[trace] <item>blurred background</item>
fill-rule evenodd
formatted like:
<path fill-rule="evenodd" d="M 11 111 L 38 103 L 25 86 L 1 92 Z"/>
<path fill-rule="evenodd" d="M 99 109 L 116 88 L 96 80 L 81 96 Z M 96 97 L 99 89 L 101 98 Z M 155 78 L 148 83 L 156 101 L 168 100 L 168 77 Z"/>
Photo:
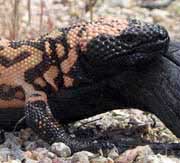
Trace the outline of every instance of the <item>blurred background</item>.
<path fill-rule="evenodd" d="M 23 39 L 34 38 L 38 36 L 46 33 L 57 27 L 63 27 L 73 23 L 84 19 L 89 21 L 93 20 L 96 16 L 104 16 L 108 15 L 120 17 L 136 18 L 142 20 L 153 23 L 158 23 L 165 26 L 168 30 L 172 39 L 180 40 L 180 0 L 0 0 L 0 36 L 9 39 L 16 39 L 14 40 Z"/>

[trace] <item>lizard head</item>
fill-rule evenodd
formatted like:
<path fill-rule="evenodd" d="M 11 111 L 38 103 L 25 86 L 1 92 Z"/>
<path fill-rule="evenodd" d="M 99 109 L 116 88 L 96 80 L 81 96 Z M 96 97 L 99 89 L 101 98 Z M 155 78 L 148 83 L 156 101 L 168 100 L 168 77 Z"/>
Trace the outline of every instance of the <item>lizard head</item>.
<path fill-rule="evenodd" d="M 89 41 L 86 46 L 86 50 L 84 51 L 84 55 L 85 59 L 91 66 L 96 67 L 106 67 L 107 71 L 112 68 L 116 65 L 125 66 L 129 66 L 134 65 L 138 63 L 143 63 L 163 54 L 167 52 L 169 42 L 169 38 L 168 33 L 165 28 L 157 24 L 152 24 L 139 21 L 134 19 L 124 20 L 114 20 L 110 20 L 100 21 L 98 29 L 96 29 L 96 25 L 94 25 L 94 33 L 98 30 L 98 34 Z M 91 31 L 86 35 L 90 35 Z"/>
<path fill-rule="evenodd" d="M 169 40 L 168 33 L 165 28 L 159 25 L 142 22 L 137 20 L 127 19 L 116 19 L 107 17 L 105 18 L 100 18 L 90 23 L 88 22 L 81 22 L 81 23 L 72 25 L 70 28 L 64 29 L 65 33 L 68 50 L 67 54 L 67 58 L 61 64 L 61 69 L 64 74 L 70 74 L 75 78 L 73 74 L 78 74 L 79 78 L 83 78 L 84 76 L 88 76 L 88 78 L 98 80 L 105 79 L 109 77 L 121 73 L 125 67 L 125 69 L 134 66 L 134 65 L 149 62 L 153 58 L 160 56 L 166 52 L 168 48 Z M 59 53 L 60 59 L 63 54 Z M 58 51 L 63 52 L 62 48 Z"/>

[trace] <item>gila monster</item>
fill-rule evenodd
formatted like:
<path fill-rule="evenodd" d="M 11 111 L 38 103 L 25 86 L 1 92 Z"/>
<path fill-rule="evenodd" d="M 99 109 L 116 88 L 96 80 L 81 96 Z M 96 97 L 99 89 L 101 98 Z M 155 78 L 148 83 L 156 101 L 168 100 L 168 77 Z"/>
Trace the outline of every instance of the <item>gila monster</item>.
<path fill-rule="evenodd" d="M 168 32 L 162 26 L 155 24 L 151 24 L 132 19 L 119 19 L 107 17 L 108 18 L 100 18 L 92 22 L 84 22 L 78 23 L 66 28 L 57 29 L 34 40 L 14 41 L 10 41 L 3 39 L 0 40 L 0 108 L 8 108 L 15 109 L 20 107 L 24 108 L 25 116 L 27 125 L 31 128 L 42 138 L 50 143 L 60 141 L 65 143 L 75 151 L 85 149 L 94 151 L 100 148 L 112 147 L 113 145 L 103 141 L 93 142 L 85 140 L 78 140 L 70 136 L 57 121 L 54 117 L 48 104 L 47 100 L 49 96 L 56 92 L 61 92 L 61 89 L 68 89 L 81 87 L 93 84 L 111 76 L 116 73 L 120 73 L 123 69 L 143 63 L 161 55 L 167 51 L 169 40 Z M 73 109 L 73 107 L 68 109 Z"/>

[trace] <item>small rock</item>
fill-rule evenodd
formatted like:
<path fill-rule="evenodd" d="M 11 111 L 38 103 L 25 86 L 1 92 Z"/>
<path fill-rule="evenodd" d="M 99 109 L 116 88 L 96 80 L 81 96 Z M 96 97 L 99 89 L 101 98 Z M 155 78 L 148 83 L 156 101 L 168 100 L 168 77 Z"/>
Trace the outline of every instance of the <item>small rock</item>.
<path fill-rule="evenodd" d="M 9 148 L 3 147 L 5 148 L 0 148 L 0 152 L 1 160 L 4 161 L 8 161 L 8 159 L 11 154 L 11 152 Z"/>
<path fill-rule="evenodd" d="M 19 141 L 18 143 L 18 138 L 12 133 L 8 132 L 10 133 L 5 133 L 6 140 L 3 145 L 6 147 L 19 146 L 20 146 Z"/>
<path fill-rule="evenodd" d="M 150 147 L 148 145 L 146 146 L 139 146 L 133 149 L 131 149 L 127 150 L 123 153 L 116 159 L 115 160 L 114 162 L 117 163 L 122 163 L 133 162 L 138 159 L 136 158 L 139 156 L 143 156 L 147 157 L 148 155 L 152 155 L 153 153 Z"/>
<path fill-rule="evenodd" d="M 43 158 L 48 156 L 48 150 L 45 148 L 38 148 L 34 151 L 32 151 L 32 154 L 31 159 L 38 160 L 42 160 Z"/>
<path fill-rule="evenodd" d="M 73 155 L 72 159 L 72 163 L 89 163 L 89 159 L 88 156 L 84 155 Z"/>
<path fill-rule="evenodd" d="M 5 146 L 7 150 L 5 151 L 10 150 L 10 152 L 11 158 L 15 160 L 16 159 L 22 160 L 24 157 L 24 153 L 21 149 L 21 145 L 20 145 L 17 137 L 12 133 L 6 133 L 6 139 L 5 143 L 4 143 L 2 148 L 0 148 L 1 149 L 3 149 Z"/>
<path fill-rule="evenodd" d="M 13 157 L 13 158 L 21 160 L 25 159 L 24 158 L 24 152 L 19 148 L 18 147 L 18 146 L 14 148 L 11 148 L 12 153 Z"/>
<path fill-rule="evenodd" d="M 110 3 L 112 7 L 114 6 L 118 6 L 126 8 L 132 7 L 135 3 L 134 4 L 134 0 L 111 0 L 110 2 L 112 3 Z"/>
<path fill-rule="evenodd" d="M 146 162 L 151 163 L 177 163 L 180 161 L 178 160 L 174 160 L 170 158 L 166 157 L 168 156 L 164 156 L 162 155 L 159 154 L 155 155 L 144 155 L 144 158 L 139 159 L 141 158 L 137 157 L 136 161 L 137 159 L 136 163 L 142 163 Z"/>
<path fill-rule="evenodd" d="M 0 150 L 0 155 L 2 160 L 5 161 L 10 158 L 11 159 L 15 159 L 13 160 L 17 159 L 21 160 L 24 159 L 24 153 L 20 148 L 19 146 L 15 144 L 11 144 L 8 149 L 8 147 L 1 147 Z"/>
<path fill-rule="evenodd" d="M 50 158 L 46 157 L 44 158 L 39 162 L 42 163 L 52 163 L 52 160 Z"/>
<path fill-rule="evenodd" d="M 140 0 L 140 2 L 139 2 L 141 7 L 145 7 L 151 9 L 160 8 L 164 8 L 169 6 L 173 1 L 174 0 Z"/>
<path fill-rule="evenodd" d="M 12 160 L 10 161 L 8 162 L 10 163 L 21 163 L 21 160 Z"/>
<path fill-rule="evenodd" d="M 20 136 L 19 136 L 22 140 L 26 141 L 31 138 L 32 134 L 33 136 L 33 131 L 29 128 L 25 128 L 27 129 L 21 129 L 20 132 Z"/>
<path fill-rule="evenodd" d="M 25 161 L 25 163 L 38 163 L 40 162 L 32 159 L 26 158 Z"/>
<path fill-rule="evenodd" d="M 108 163 L 114 163 L 114 160 L 108 157 L 108 159 L 107 157 Z"/>
<path fill-rule="evenodd" d="M 95 156 L 93 153 L 86 151 L 82 151 L 80 152 L 74 153 L 72 157 L 72 162 L 74 163 L 78 162 L 83 163 L 89 163 L 89 158 L 91 158 Z"/>
<path fill-rule="evenodd" d="M 3 162 L 4 160 L 2 156 L 0 154 L 0 162 Z"/>
<path fill-rule="evenodd" d="M 112 120 L 112 114 L 110 113 L 106 113 L 106 116 L 103 116 L 101 120 L 95 122 L 96 126 L 99 126 L 101 129 L 106 130 L 110 127 L 117 127 L 119 123 L 119 121 L 115 119 Z"/>
<path fill-rule="evenodd" d="M 99 156 L 101 157 L 91 159 L 90 162 L 91 163 L 114 163 L 114 161 L 112 159 L 103 157 L 104 156 Z"/>
<path fill-rule="evenodd" d="M 28 151 L 24 152 L 25 159 L 26 158 L 32 158 L 32 152 Z"/>
<path fill-rule="evenodd" d="M 88 156 L 90 158 L 96 157 L 96 155 L 88 151 L 79 151 L 81 152 L 77 152 L 72 155 L 79 155 L 83 154 Z"/>
<path fill-rule="evenodd" d="M 116 149 L 114 147 L 113 150 L 112 148 L 108 154 L 108 157 L 114 160 L 115 159 L 120 155 L 118 154 Z"/>
<path fill-rule="evenodd" d="M 69 147 L 63 143 L 59 142 L 57 143 L 53 143 L 50 148 L 51 152 L 55 153 L 57 156 L 62 157 L 67 157 L 71 155 L 71 151 Z"/>
<path fill-rule="evenodd" d="M 52 163 L 70 163 L 72 162 L 68 162 L 63 159 L 64 158 L 57 157 L 53 159 L 52 158 Z"/>
<path fill-rule="evenodd" d="M 48 157 L 52 159 L 56 157 L 56 155 L 54 153 L 50 152 L 48 152 Z"/>

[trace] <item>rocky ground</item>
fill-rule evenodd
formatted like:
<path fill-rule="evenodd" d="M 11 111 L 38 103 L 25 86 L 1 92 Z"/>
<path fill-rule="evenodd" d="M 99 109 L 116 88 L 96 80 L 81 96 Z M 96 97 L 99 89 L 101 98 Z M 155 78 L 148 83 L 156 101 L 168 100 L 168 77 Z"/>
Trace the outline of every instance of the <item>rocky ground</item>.
<path fill-rule="evenodd" d="M 105 153 L 100 152 L 95 154 L 87 151 L 80 151 L 71 155 L 71 151 L 69 147 L 62 143 L 55 143 L 51 145 L 51 146 L 42 140 L 34 133 L 29 128 L 23 129 L 19 132 L 11 133 L 6 133 L 6 141 L 0 147 L 0 161 L 4 162 L 15 163 L 23 162 L 32 163 L 36 163 L 40 162 L 45 163 L 112 163 L 132 163 L 130 162 L 139 163 L 176 163 L 180 162 L 178 158 L 180 155 L 179 148 L 176 150 L 168 150 L 165 145 L 167 143 L 176 143 L 180 141 L 153 115 L 145 113 L 141 111 L 133 109 L 134 110 L 116 110 L 103 114 L 95 116 L 91 118 L 80 121 L 70 125 L 69 129 L 72 134 L 76 133 L 76 136 L 78 136 L 78 132 L 80 127 L 80 133 L 83 130 L 93 131 L 93 134 L 97 135 L 102 133 L 107 136 L 107 139 L 112 140 L 124 145 L 123 149 L 123 145 L 119 154 L 116 149 L 109 150 Z M 144 144 L 152 142 L 161 142 L 164 146 L 159 145 L 160 149 L 157 150 L 153 147 Z"/>
<path fill-rule="evenodd" d="M 100 133 L 106 134 L 107 138 L 126 145 L 124 149 L 119 153 L 114 149 L 103 155 L 102 152 L 95 154 L 85 151 L 81 151 L 72 155 L 70 149 L 62 143 L 56 143 L 51 146 L 40 139 L 29 129 L 23 129 L 19 132 L 14 132 L 6 133 L 6 142 L 0 145 L 0 162 L 18 163 L 22 162 L 31 163 L 72 163 L 70 162 L 79 163 L 180 163 L 180 150 L 168 150 L 166 145 L 162 146 L 162 148 L 156 150 L 151 146 L 145 145 L 153 142 L 170 143 L 176 143 L 180 141 L 153 115 L 137 110 L 132 109 L 130 110 L 116 110 L 87 119 L 70 125 L 69 129 L 72 134 L 76 133 L 77 135 L 80 127 L 80 131 L 88 129 L 98 135 Z M 100 15 L 112 15 L 120 17 L 136 18 L 153 23 L 159 23 L 165 26 L 168 30 L 172 40 L 180 40 L 180 0 L 176 0 L 172 4 L 165 8 L 159 9 L 157 8 L 150 10 L 139 5 L 143 3 L 140 0 L 135 3 L 136 1 L 129 0 L 123 1 L 114 0 L 110 1 L 106 0 L 103 1 L 99 0 L 92 10 L 88 9 L 88 5 L 84 0 L 76 1 L 71 1 L 61 0 L 63 1 L 47 0 L 43 5 L 36 1 L 32 0 L 31 13 L 30 19 L 29 20 L 27 8 L 25 3 L 19 4 L 18 18 L 18 29 L 15 33 L 15 36 L 12 36 L 12 29 L 8 23 L 7 13 L 11 13 L 11 9 L 0 6 L 0 15 L 3 16 L 3 11 L 7 11 L 4 15 L 7 19 L 5 22 L 2 18 L 0 21 L 1 26 L 8 27 L 0 31 L 5 37 L 10 38 L 14 37 L 17 39 L 32 38 L 49 31 L 55 27 L 60 27 L 65 26 L 81 19 L 90 20 L 90 14 L 93 18 Z M 42 5 L 43 10 L 40 14 L 39 5 Z M 8 6 L 8 0 L 3 4 Z"/>

